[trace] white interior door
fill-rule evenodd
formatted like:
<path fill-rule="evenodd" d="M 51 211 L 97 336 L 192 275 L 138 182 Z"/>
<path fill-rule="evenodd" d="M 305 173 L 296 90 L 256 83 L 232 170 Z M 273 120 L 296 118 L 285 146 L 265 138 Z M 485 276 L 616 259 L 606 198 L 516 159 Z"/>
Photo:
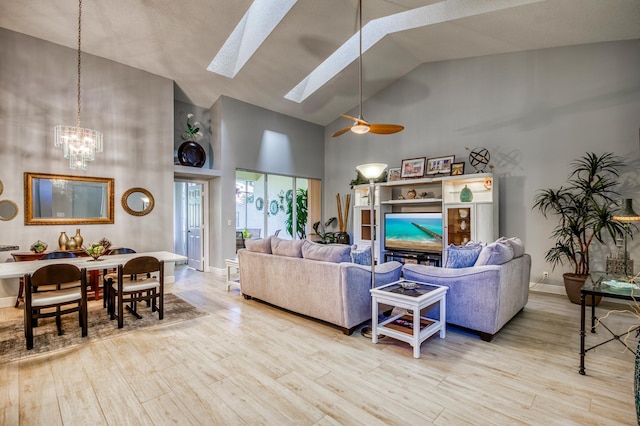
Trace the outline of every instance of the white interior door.
<path fill-rule="evenodd" d="M 203 271 L 203 227 L 202 223 L 203 215 L 203 205 L 202 201 L 203 195 L 203 185 L 199 183 L 188 183 L 187 211 L 188 239 L 188 266 L 199 271 Z"/>

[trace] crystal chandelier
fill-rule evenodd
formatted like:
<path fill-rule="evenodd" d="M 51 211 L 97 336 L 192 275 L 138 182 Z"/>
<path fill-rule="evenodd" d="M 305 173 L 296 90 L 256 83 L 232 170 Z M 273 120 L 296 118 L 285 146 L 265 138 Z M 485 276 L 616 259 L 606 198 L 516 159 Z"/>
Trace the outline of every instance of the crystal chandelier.
<path fill-rule="evenodd" d="M 77 73 L 77 126 L 67 126 L 57 125 L 54 130 L 54 147 L 63 147 L 64 158 L 69 159 L 71 169 L 79 169 L 86 170 L 87 162 L 95 160 L 95 152 L 103 152 L 103 135 L 98 131 L 81 127 L 81 30 L 82 0 L 79 0 L 78 27 Z"/>

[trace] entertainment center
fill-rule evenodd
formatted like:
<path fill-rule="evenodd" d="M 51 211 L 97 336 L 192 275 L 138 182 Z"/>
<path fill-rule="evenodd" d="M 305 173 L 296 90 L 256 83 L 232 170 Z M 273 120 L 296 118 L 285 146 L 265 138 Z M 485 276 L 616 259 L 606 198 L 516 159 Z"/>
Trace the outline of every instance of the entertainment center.
<path fill-rule="evenodd" d="M 463 245 L 470 241 L 481 242 L 490 242 L 498 238 L 498 193 L 497 182 L 491 173 L 480 173 L 471 175 L 448 176 L 414 179 L 377 183 L 375 187 L 374 224 L 370 224 L 369 185 L 354 186 L 353 240 L 360 247 L 371 246 L 371 234 L 375 235 L 374 254 L 376 261 L 398 260 L 403 263 L 418 263 L 442 266 L 446 260 L 446 247 L 451 244 Z"/>

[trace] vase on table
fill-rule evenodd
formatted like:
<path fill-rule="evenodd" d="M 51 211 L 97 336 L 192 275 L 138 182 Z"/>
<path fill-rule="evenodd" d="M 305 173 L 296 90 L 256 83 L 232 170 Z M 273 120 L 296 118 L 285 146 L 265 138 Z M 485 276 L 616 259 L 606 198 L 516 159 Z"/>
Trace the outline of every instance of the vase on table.
<path fill-rule="evenodd" d="M 83 240 L 83 238 L 80 233 L 80 229 L 76 229 L 76 233 L 73 239 L 75 242 L 77 250 L 78 249 L 82 248 Z"/>
<path fill-rule="evenodd" d="M 58 240 L 59 246 L 61 250 L 67 250 L 67 244 L 69 240 L 69 238 L 66 233 L 67 232 L 61 232 L 61 233 Z"/>
<path fill-rule="evenodd" d="M 77 249 L 77 245 L 75 240 L 73 239 L 75 238 L 69 238 L 66 244 L 66 250 L 72 251 Z"/>

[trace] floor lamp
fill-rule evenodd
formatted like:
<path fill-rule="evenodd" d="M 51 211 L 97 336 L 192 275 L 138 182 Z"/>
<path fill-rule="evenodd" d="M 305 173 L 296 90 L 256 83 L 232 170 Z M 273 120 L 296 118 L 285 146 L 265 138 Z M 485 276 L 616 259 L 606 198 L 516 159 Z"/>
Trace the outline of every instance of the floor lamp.
<path fill-rule="evenodd" d="M 369 199 L 370 209 L 371 249 L 371 289 L 375 288 L 375 252 L 374 248 L 375 244 L 375 192 L 375 179 L 380 177 L 388 165 L 383 163 L 368 163 L 356 167 L 357 171 L 369 180 Z M 361 332 L 364 337 L 371 338 L 372 336 L 372 331 L 371 327 L 364 327 Z"/>
<path fill-rule="evenodd" d="M 628 261 L 629 257 L 627 247 L 627 239 L 629 232 L 629 223 L 631 222 L 640 221 L 640 216 L 633 210 L 632 205 L 632 199 L 625 199 L 623 206 L 621 210 L 617 215 L 613 216 L 613 220 L 615 220 L 624 223 L 625 228 L 624 243 L 624 276 L 633 276 L 633 269 L 629 275 L 628 266 Z"/>

